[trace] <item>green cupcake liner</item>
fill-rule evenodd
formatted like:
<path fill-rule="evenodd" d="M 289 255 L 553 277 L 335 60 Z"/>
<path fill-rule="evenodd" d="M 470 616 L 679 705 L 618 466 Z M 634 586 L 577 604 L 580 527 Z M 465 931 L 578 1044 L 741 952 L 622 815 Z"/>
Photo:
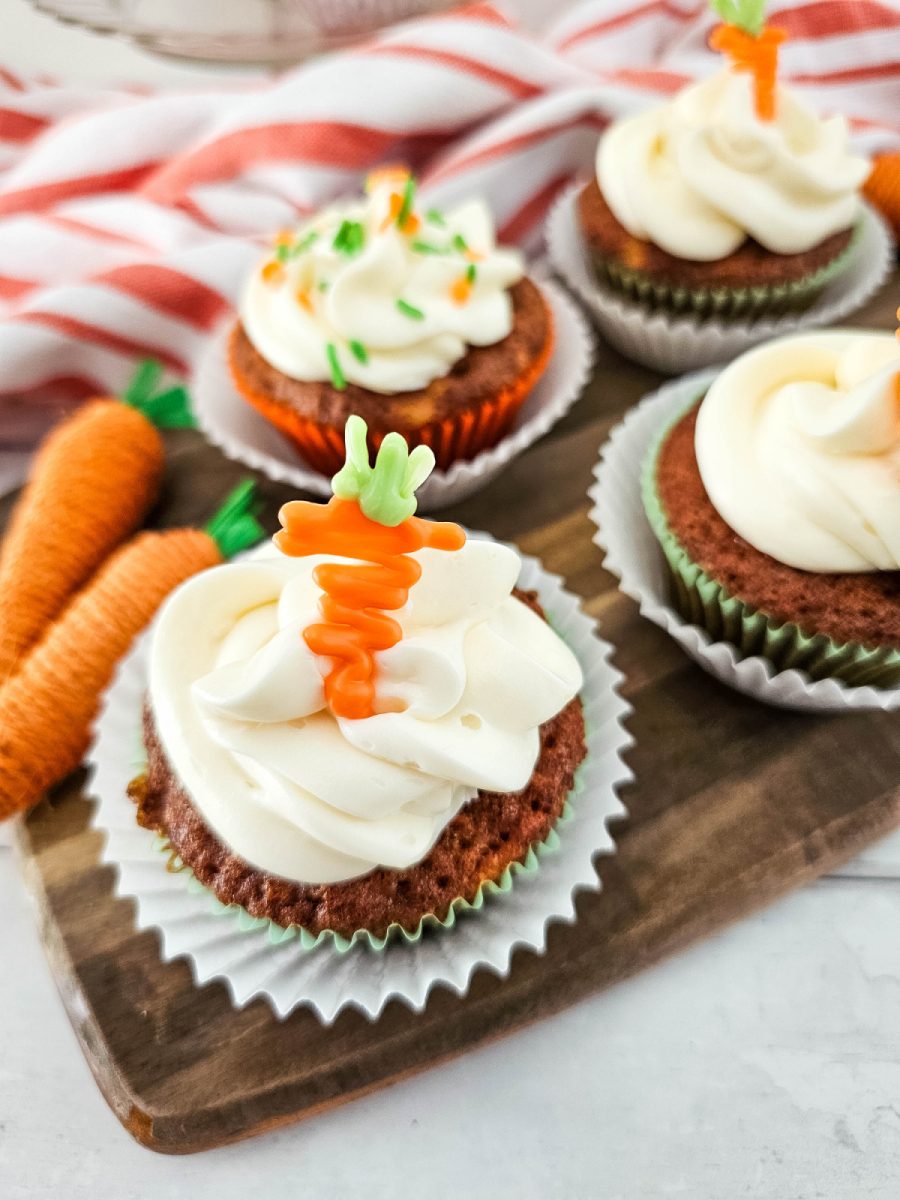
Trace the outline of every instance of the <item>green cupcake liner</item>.
<path fill-rule="evenodd" d="M 255 918 L 240 905 L 222 903 L 198 879 L 165 838 L 159 836 L 154 847 L 168 857 L 168 870 L 184 874 L 189 892 L 208 896 L 211 911 L 217 915 L 235 919 L 239 932 L 247 932 L 265 929 L 270 944 L 279 945 L 291 940 L 298 940 L 300 949 L 311 950 L 329 940 L 338 952 L 347 952 L 356 942 L 365 941 L 373 951 L 380 951 L 390 942 L 398 938 L 411 944 L 419 941 L 427 930 L 452 928 L 461 913 L 480 910 L 488 897 L 505 895 L 511 891 L 517 879 L 537 873 L 542 859 L 559 847 L 558 829 L 571 819 L 573 799 L 583 790 L 582 775 L 585 759 L 576 770 L 573 787 L 556 822 L 544 840 L 530 847 L 523 861 L 515 861 L 506 867 L 498 880 L 484 880 L 471 900 L 459 896 L 452 901 L 443 919 L 432 913 L 423 915 L 413 931 L 398 923 L 391 924 L 383 936 L 378 936 L 365 929 L 357 930 L 348 938 L 332 930 L 323 930 L 316 934 L 301 926 L 284 927 L 267 918 Z"/>
<path fill-rule="evenodd" d="M 855 226 L 849 243 L 837 257 L 814 273 L 802 279 L 784 284 L 755 286 L 744 288 L 691 288 L 676 286 L 602 255 L 594 254 L 594 266 L 601 283 L 646 306 L 683 315 L 728 319 L 753 320 L 763 316 L 800 311 L 808 307 L 828 284 L 849 267 L 861 240 L 864 225 L 861 221 Z"/>
<path fill-rule="evenodd" d="M 857 643 L 839 643 L 824 634 L 807 635 L 796 624 L 779 622 L 728 593 L 726 589 L 694 562 L 671 529 L 656 486 L 656 467 L 662 445 L 671 430 L 702 396 L 701 390 L 685 404 L 659 434 L 646 458 L 642 475 L 642 496 L 644 508 L 652 529 L 662 548 L 671 576 L 674 606 L 686 620 L 706 630 L 714 640 L 728 642 L 737 648 L 743 657 L 762 656 L 778 671 L 796 669 L 805 672 L 813 680 L 836 678 L 851 686 L 893 687 L 900 683 L 900 648 L 869 648 Z"/>

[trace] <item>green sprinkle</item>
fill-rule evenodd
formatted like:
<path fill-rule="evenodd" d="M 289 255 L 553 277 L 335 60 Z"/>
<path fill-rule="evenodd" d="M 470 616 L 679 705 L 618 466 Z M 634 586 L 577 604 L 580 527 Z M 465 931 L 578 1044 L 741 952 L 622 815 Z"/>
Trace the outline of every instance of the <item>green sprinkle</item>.
<path fill-rule="evenodd" d="M 446 227 L 446 222 L 442 213 L 437 208 L 432 208 L 426 211 L 426 220 L 431 223 L 441 228 Z"/>
<path fill-rule="evenodd" d="M 350 340 L 348 344 L 351 351 L 354 356 L 360 363 L 364 364 L 368 363 L 368 354 L 363 344 L 356 340 Z"/>
<path fill-rule="evenodd" d="M 469 284 L 474 284 L 477 273 L 475 264 L 473 263 L 468 266 L 466 273 L 466 279 Z"/>
<path fill-rule="evenodd" d="M 275 256 L 277 260 L 283 263 L 288 260 L 290 253 L 290 245 L 283 243 L 279 243 L 275 249 Z"/>
<path fill-rule="evenodd" d="M 335 389 L 341 391 L 346 389 L 347 381 L 340 364 L 337 349 L 333 343 L 329 342 L 326 346 L 326 356 L 329 364 L 331 375 L 331 380 Z"/>
<path fill-rule="evenodd" d="M 413 177 L 409 176 L 407 179 L 404 187 L 402 203 L 397 216 L 397 224 L 402 230 L 411 214 L 415 198 L 416 185 Z"/>
<path fill-rule="evenodd" d="M 728 24 L 735 26 L 754 37 L 759 37 L 765 24 L 765 12 L 766 4 L 765 0 L 710 0 L 710 6 L 717 15 Z"/>
<path fill-rule="evenodd" d="M 326 292 L 329 286 L 329 282 L 326 280 L 321 280 L 318 284 L 318 290 L 323 293 Z"/>
<path fill-rule="evenodd" d="M 463 253 L 468 252 L 469 248 L 465 238 L 460 234 L 458 233 L 454 235 L 452 242 L 454 248 Z"/>
<path fill-rule="evenodd" d="M 399 298 L 396 302 L 397 309 L 412 319 L 419 320 L 423 320 L 425 315 L 422 310 L 410 304 L 406 301 Z"/>
<path fill-rule="evenodd" d="M 290 253 L 291 257 L 295 257 L 309 249 L 318 239 L 320 235 L 318 231 L 312 230 L 291 248 Z"/>
<path fill-rule="evenodd" d="M 421 241 L 412 241 L 411 246 L 412 250 L 418 253 L 440 255 L 446 253 L 444 249 L 432 243 Z"/>
<path fill-rule="evenodd" d="M 349 256 L 359 252 L 363 247 L 365 239 L 365 230 L 361 223 L 344 219 L 333 241 L 333 249 Z"/>

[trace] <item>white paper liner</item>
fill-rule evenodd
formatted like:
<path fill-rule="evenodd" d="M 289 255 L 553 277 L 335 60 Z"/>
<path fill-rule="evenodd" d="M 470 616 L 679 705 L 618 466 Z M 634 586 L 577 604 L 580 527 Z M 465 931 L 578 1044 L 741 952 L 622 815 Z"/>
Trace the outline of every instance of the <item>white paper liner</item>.
<path fill-rule="evenodd" d="M 102 860 L 117 867 L 116 895 L 135 899 L 137 928 L 158 930 L 163 960 L 186 957 L 198 985 L 221 978 L 238 1008 L 262 996 L 282 1018 L 300 1005 L 309 1006 L 326 1025 L 345 1007 L 354 1005 L 373 1020 L 395 996 L 416 1012 L 423 1008 L 431 988 L 439 984 L 463 995 L 476 968 L 506 976 L 514 948 L 524 946 L 543 953 L 549 922 L 574 920 L 574 896 L 581 889 L 601 890 L 593 856 L 615 851 L 607 822 L 626 813 L 616 791 L 632 777 L 621 756 L 632 740 L 621 724 L 631 708 L 616 691 L 622 676 L 610 663 L 611 647 L 596 636 L 594 623 L 580 608 L 576 597 L 564 590 L 560 578 L 545 571 L 536 559 L 523 557 L 520 586 L 536 589 L 551 621 L 579 658 L 586 679 L 582 691 L 589 753 L 579 772 L 580 789 L 570 804 L 571 814 L 559 831 L 559 847 L 542 857 L 537 872 L 517 876 L 510 893 L 487 898 L 481 911 L 461 914 L 452 929 L 433 931 L 413 945 L 398 939 L 379 952 L 360 942 L 341 954 L 328 943 L 307 951 L 295 940 L 272 946 L 264 929 L 239 930 L 234 915 L 216 913 L 209 896 L 189 890 L 184 873 L 169 873 L 155 834 L 138 826 L 126 788 L 144 762 L 141 722 L 146 683 L 148 637 L 146 633 L 122 664 L 105 697 L 88 763 L 92 769 L 90 791 L 99 801 L 93 824 L 106 834 Z"/>
<path fill-rule="evenodd" d="M 861 307 L 884 283 L 893 265 L 895 243 L 883 218 L 869 204 L 863 204 L 862 231 L 850 266 L 827 286 L 806 311 L 741 322 L 653 313 L 643 306 L 599 285 L 577 222 L 576 200 L 584 182 L 567 189 L 551 209 L 546 226 L 547 251 L 554 269 L 579 297 L 607 342 L 631 360 L 667 374 L 678 374 L 729 360 L 762 341 L 808 327 L 830 326 Z"/>
<path fill-rule="evenodd" d="M 550 362 L 517 415 L 513 429 L 500 443 L 469 461 L 459 461 L 445 471 L 435 470 L 417 493 L 420 513 L 463 501 L 490 483 L 504 467 L 556 424 L 574 404 L 589 378 L 594 356 L 594 337 L 582 314 L 560 286 L 552 281 L 540 281 L 540 286 L 553 314 L 555 342 Z M 195 417 L 208 439 L 228 456 L 262 472 L 270 478 L 321 496 L 330 495 L 330 477 L 313 470 L 280 432 L 237 393 L 227 367 L 226 343 L 231 327 L 231 322 L 210 340 L 195 372 L 191 388 Z"/>
<path fill-rule="evenodd" d="M 604 567 L 619 578 L 622 591 L 637 601 L 642 614 L 668 632 L 705 670 L 732 687 L 763 702 L 792 709 L 837 712 L 862 709 L 894 710 L 900 708 L 900 688 L 880 689 L 869 686 L 850 686 L 837 679 L 810 680 L 807 673 L 794 669 L 778 672 L 761 656 L 744 657 L 729 643 L 713 640 L 705 630 L 688 622 L 670 605 L 670 576 L 665 558 L 643 509 L 641 481 L 645 459 L 662 428 L 694 399 L 702 395 L 719 372 L 708 369 L 669 383 L 643 400 L 615 427 L 602 449 L 589 496 L 593 503 L 590 515 L 597 528 L 594 540 L 606 553 Z"/>

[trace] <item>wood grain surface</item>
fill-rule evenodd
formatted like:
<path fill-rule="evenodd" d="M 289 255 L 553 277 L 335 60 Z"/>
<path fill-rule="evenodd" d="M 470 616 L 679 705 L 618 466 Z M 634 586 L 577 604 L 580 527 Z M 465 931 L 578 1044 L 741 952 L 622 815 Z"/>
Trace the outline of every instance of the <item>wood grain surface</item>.
<path fill-rule="evenodd" d="M 622 795 L 631 815 L 614 830 L 619 852 L 598 862 L 604 891 L 580 897 L 576 925 L 551 927 L 545 956 L 519 951 L 507 980 L 477 973 L 465 999 L 438 988 L 421 1016 L 392 1001 L 376 1024 L 349 1010 L 326 1030 L 305 1010 L 279 1022 L 262 1000 L 235 1012 L 222 984 L 195 988 L 185 963 L 162 964 L 155 934 L 134 932 L 130 902 L 112 899 L 113 871 L 98 865 L 99 836 L 90 829 L 91 806 L 76 777 L 38 807 L 20 828 L 18 840 L 27 885 L 33 894 L 47 954 L 70 1018 L 98 1084 L 125 1128 L 148 1148 L 189 1153 L 255 1134 L 373 1090 L 558 1010 L 629 975 L 838 864 L 900 821 L 900 724 L 894 714 L 811 716 L 758 705 L 707 676 L 662 631 L 640 618 L 633 603 L 618 592 L 592 542 L 586 494 L 600 443 L 625 410 L 656 384 L 658 378 L 601 348 L 596 377 L 568 417 L 483 492 L 445 515 L 517 543 L 564 577 L 612 643 L 634 713 L 627 724 L 636 741 L 627 758 L 637 777 Z M 246 470 L 225 460 L 195 433 L 169 435 L 170 465 L 159 525 L 201 521 Z M 897 287 L 887 290 L 851 323 L 892 329 Z M 261 479 L 269 529 L 288 491 Z"/>

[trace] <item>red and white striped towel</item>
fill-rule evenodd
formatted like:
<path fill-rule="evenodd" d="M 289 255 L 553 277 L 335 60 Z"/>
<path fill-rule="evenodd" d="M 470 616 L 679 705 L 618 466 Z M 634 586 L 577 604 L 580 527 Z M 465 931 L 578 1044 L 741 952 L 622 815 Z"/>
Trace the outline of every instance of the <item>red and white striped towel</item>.
<path fill-rule="evenodd" d="M 591 0 L 576 6 L 539 42 L 484 4 L 398 27 L 353 52 L 312 63 L 256 86 L 163 93 L 87 89 L 17 78 L 11 69 L 0 69 L 0 449 L 27 444 L 63 405 L 92 392 L 121 390 L 138 357 L 154 355 L 176 373 L 188 373 L 211 329 L 233 303 L 263 237 L 359 184 L 363 173 L 379 160 L 404 160 L 418 169 L 430 198 L 438 204 L 475 192 L 491 200 L 504 238 L 525 241 L 537 231 L 550 201 L 572 173 L 590 167 L 598 133 L 611 118 L 648 104 L 719 65 L 706 40 L 715 20 L 702 0 Z M 900 8 L 877 0 L 777 0 L 769 18 L 792 34 L 783 52 L 783 76 L 821 110 L 847 113 L 859 148 L 871 153 L 900 149 Z"/>

